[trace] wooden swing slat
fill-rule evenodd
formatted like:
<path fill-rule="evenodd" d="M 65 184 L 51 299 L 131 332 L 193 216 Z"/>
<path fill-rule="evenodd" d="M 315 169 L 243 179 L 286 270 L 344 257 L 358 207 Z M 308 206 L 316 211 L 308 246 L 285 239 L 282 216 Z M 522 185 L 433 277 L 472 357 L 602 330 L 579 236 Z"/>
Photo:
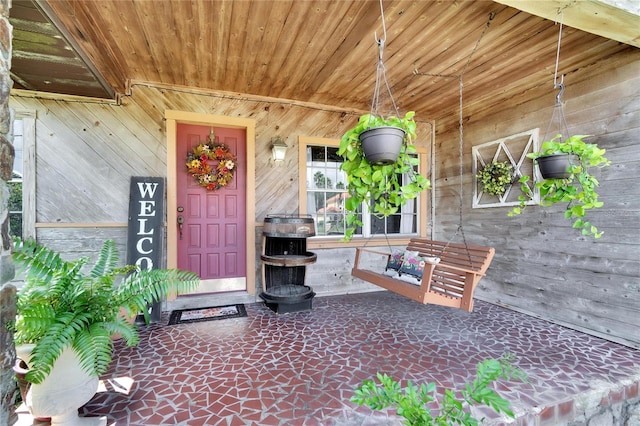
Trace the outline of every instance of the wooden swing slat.
<path fill-rule="evenodd" d="M 470 246 L 423 239 L 415 238 L 410 240 L 407 250 L 416 251 L 423 257 L 439 257 L 441 261 L 437 264 L 426 263 L 421 285 L 416 285 L 376 272 L 361 268 L 361 254 L 365 252 L 386 256 L 387 260 L 391 254 L 364 248 L 357 248 L 352 276 L 374 284 L 423 304 L 433 304 L 457 308 L 471 312 L 473 308 L 473 293 L 477 284 L 484 275 L 490 264 L 495 253 L 495 248 L 476 246 Z"/>

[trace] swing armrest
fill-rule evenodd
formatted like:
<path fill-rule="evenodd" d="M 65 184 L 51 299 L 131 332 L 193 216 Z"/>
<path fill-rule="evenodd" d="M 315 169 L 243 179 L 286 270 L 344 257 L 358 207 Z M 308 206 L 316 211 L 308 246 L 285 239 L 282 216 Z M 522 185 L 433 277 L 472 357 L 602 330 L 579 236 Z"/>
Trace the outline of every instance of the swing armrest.
<path fill-rule="evenodd" d="M 377 250 L 369 249 L 362 247 L 357 247 L 356 250 L 356 254 L 354 264 L 354 268 L 359 269 L 360 255 L 362 251 L 374 254 L 382 255 L 387 257 L 387 262 L 390 257 L 391 254 L 389 253 L 382 252 Z"/>

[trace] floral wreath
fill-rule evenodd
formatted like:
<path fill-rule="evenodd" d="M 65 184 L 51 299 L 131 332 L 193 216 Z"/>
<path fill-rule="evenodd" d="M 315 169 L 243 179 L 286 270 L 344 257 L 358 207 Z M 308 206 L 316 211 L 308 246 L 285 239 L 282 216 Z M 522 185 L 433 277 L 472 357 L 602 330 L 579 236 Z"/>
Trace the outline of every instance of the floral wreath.
<path fill-rule="evenodd" d="M 224 144 L 217 144 L 209 142 L 194 147 L 192 151 L 187 154 L 187 161 L 186 165 L 189 173 L 193 176 L 200 186 L 204 187 L 208 190 L 217 190 L 228 185 L 231 181 L 236 168 L 236 158 L 230 151 L 228 146 Z"/>

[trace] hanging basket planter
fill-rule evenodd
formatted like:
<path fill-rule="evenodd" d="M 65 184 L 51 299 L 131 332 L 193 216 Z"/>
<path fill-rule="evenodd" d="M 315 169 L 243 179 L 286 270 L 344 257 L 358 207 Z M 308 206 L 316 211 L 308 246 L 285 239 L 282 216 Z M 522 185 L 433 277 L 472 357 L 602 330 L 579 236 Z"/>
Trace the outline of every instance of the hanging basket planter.
<path fill-rule="evenodd" d="M 571 166 L 574 165 L 579 164 L 580 159 L 577 155 L 569 154 L 553 154 L 551 155 L 545 155 L 536 158 L 536 162 L 539 168 L 541 174 L 544 179 L 564 179 L 568 178 L 572 175 L 569 171 Z"/>
<path fill-rule="evenodd" d="M 370 113 L 361 115 L 356 126 L 346 131 L 341 138 L 337 154 L 343 159 L 340 169 L 346 174 L 348 197 L 344 204 L 346 229 L 343 241 L 350 241 L 357 230 L 364 225 L 363 221 L 362 206 L 367 204 L 370 214 L 380 219 L 399 213 L 408 200 L 415 199 L 419 193 L 430 187 L 430 181 L 418 171 L 420 160 L 413 142 L 416 137 L 416 123 L 414 119 L 415 111 L 409 111 L 402 117 L 392 96 L 383 61 L 383 51 L 386 40 L 386 29 L 382 39 L 375 37 L 379 50 L 375 84 Z M 380 93 L 389 98 L 390 106 L 386 114 L 381 113 Z M 384 16 L 381 0 L 380 5 L 384 30 Z"/>
<path fill-rule="evenodd" d="M 403 129 L 397 127 L 385 126 L 366 130 L 359 135 L 359 137 L 364 153 L 366 159 L 370 164 L 381 165 L 393 164 L 397 161 L 406 133 Z"/>

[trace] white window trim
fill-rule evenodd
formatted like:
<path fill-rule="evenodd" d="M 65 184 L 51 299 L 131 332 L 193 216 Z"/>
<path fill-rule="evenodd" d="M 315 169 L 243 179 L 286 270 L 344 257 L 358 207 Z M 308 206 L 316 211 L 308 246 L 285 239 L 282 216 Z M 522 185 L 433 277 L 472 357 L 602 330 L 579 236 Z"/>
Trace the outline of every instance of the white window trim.
<path fill-rule="evenodd" d="M 426 192 L 418 196 L 417 213 L 417 232 L 410 234 L 395 234 L 384 237 L 367 235 L 357 235 L 348 243 L 343 242 L 341 237 L 337 236 L 321 236 L 313 237 L 308 240 L 310 248 L 315 247 L 322 248 L 352 246 L 375 245 L 379 243 L 385 245 L 390 241 L 398 245 L 406 245 L 411 237 L 427 237 L 428 210 L 427 209 L 427 194 Z M 300 135 L 298 140 L 299 152 L 299 214 L 307 214 L 306 161 L 306 150 L 309 145 L 322 146 L 339 147 L 340 143 L 339 139 L 324 138 L 304 136 Z M 427 153 L 426 148 L 416 147 L 417 153 L 420 159 L 419 171 L 428 170 Z M 370 215 L 364 214 L 363 219 L 365 226 L 370 223 Z M 365 214 L 367 206 L 364 206 L 365 210 Z"/>
<path fill-rule="evenodd" d="M 23 165 L 22 188 L 23 195 L 22 204 L 22 223 L 23 239 L 36 239 L 36 136 L 36 119 L 37 115 L 35 110 L 14 110 L 14 118 L 23 120 Z"/>
<path fill-rule="evenodd" d="M 520 205 L 520 201 L 507 201 L 509 195 L 513 192 L 517 195 L 523 195 L 518 179 L 524 174 L 521 171 L 523 164 L 527 164 L 534 172 L 528 184 L 534 196 L 533 199 L 527 201 L 526 204 L 531 205 L 538 204 L 539 200 L 539 190 L 534 186 L 536 182 L 540 180 L 537 176 L 537 172 L 532 159 L 526 157 L 527 154 L 534 152 L 539 151 L 539 129 L 537 128 L 512 135 L 493 141 L 485 143 L 472 147 L 473 165 L 472 175 L 474 180 L 474 189 L 472 207 L 473 209 L 494 207 L 515 206 Z M 482 184 L 476 176 L 483 167 L 498 159 L 503 152 L 512 166 L 515 181 L 502 196 L 499 196 L 497 202 L 487 202 L 482 200 L 483 197 Z M 510 141 L 523 138 L 528 137 L 527 141 L 522 146 L 518 146 L 520 153 L 513 152 L 513 147 L 510 149 L 508 145 Z M 485 153 L 494 153 L 489 156 Z M 485 152 L 484 158 L 481 152 Z"/>

